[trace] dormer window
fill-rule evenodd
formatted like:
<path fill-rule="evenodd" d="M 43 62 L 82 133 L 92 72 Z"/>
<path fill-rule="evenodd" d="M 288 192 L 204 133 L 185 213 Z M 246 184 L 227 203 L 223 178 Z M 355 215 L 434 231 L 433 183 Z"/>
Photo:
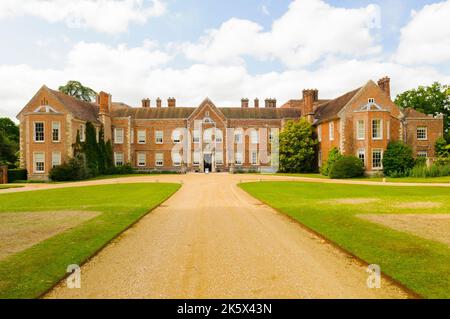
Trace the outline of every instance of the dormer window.
<path fill-rule="evenodd" d="M 375 103 L 375 99 L 373 98 L 369 98 L 368 101 L 369 104 L 374 104 Z"/>

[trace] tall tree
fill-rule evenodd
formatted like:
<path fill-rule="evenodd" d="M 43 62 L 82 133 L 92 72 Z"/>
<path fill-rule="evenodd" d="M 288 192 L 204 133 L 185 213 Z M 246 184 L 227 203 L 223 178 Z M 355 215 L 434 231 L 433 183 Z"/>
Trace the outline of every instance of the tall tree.
<path fill-rule="evenodd" d="M 16 165 L 17 159 L 17 154 L 19 150 L 19 129 L 17 125 L 13 121 L 8 118 L 0 118 L 0 163 L 9 165 L 13 167 Z"/>
<path fill-rule="evenodd" d="M 298 121 L 288 121 L 279 136 L 280 153 L 280 170 L 283 172 L 312 172 L 315 168 L 315 149 L 318 143 L 313 134 L 313 130 L 311 125 L 305 118 Z"/>
<path fill-rule="evenodd" d="M 447 85 L 442 85 L 435 81 L 431 86 L 420 86 L 416 89 L 412 89 L 404 92 L 398 95 L 395 100 L 395 103 L 402 108 L 410 107 L 423 113 L 436 115 L 441 114 L 444 116 L 444 128 L 446 140 L 450 143 L 450 87 Z"/>
<path fill-rule="evenodd" d="M 19 141 L 19 128 L 11 119 L 4 117 L 6 118 L 0 118 L 0 132 L 1 132 L 7 136 L 9 140 L 14 141 L 18 143 Z"/>
<path fill-rule="evenodd" d="M 62 86 L 60 86 L 58 90 L 61 92 L 74 97 L 80 100 L 88 102 L 92 102 L 95 98 L 97 94 L 94 90 L 88 87 L 84 86 L 78 81 L 68 81 L 66 85 Z"/>

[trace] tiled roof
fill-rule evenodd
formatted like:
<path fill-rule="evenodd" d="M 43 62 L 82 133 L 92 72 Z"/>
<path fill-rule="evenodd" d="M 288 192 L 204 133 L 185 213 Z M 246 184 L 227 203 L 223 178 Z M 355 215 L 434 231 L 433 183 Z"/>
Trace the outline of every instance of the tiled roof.
<path fill-rule="evenodd" d="M 301 113 L 300 108 L 252 108 L 230 107 L 220 107 L 219 110 L 223 113 L 225 117 L 232 119 L 271 119 L 294 118 L 300 117 Z M 196 108 L 192 107 L 181 107 L 169 108 L 165 107 L 159 108 L 138 108 L 121 107 L 113 109 L 112 116 L 119 117 L 130 117 L 137 119 L 160 119 L 164 118 L 168 119 L 172 118 L 177 119 L 187 119 Z"/>
<path fill-rule="evenodd" d="M 329 101 L 318 106 L 315 112 L 315 117 L 319 122 L 323 122 L 335 118 L 339 112 L 356 94 L 361 88 L 357 89 L 349 92 L 335 99 Z"/>
<path fill-rule="evenodd" d="M 299 107 L 299 108 L 303 107 L 303 99 L 291 99 L 281 106 L 281 108 L 286 108 Z M 328 99 L 319 99 L 315 101 L 314 101 L 313 105 L 316 106 L 331 101 Z"/>
<path fill-rule="evenodd" d="M 418 111 L 412 108 L 406 108 L 402 110 L 402 111 L 406 118 L 425 118 L 429 117 L 428 115 Z"/>
<path fill-rule="evenodd" d="M 72 114 L 76 118 L 86 121 L 94 122 L 98 122 L 97 117 L 100 108 L 96 104 L 82 101 L 70 96 L 55 90 L 49 89 L 49 90 Z"/>

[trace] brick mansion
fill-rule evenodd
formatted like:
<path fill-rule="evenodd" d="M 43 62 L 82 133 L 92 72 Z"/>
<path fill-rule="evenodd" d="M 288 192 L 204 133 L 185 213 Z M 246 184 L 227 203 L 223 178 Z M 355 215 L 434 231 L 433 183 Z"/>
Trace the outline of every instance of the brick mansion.
<path fill-rule="evenodd" d="M 64 162 L 73 156 L 77 134 L 82 142 L 85 138 L 86 123 L 91 122 L 98 131 L 103 127 L 105 140 L 112 140 L 115 165 L 131 164 L 136 170 L 151 171 L 156 170 L 174 170 L 223 172 L 236 169 L 249 170 L 259 170 L 271 165 L 271 161 L 263 160 L 260 156 L 262 149 L 270 153 L 274 137 L 273 132 L 281 131 L 287 121 L 305 118 L 313 125 L 319 142 L 317 153 L 318 167 L 327 160 L 329 151 L 336 146 L 344 155 L 353 154 L 362 160 L 368 173 L 381 170 L 383 154 L 390 140 L 402 140 L 412 147 L 416 156 L 433 157 L 435 140 L 443 134 L 443 119 L 418 112 L 410 108 L 401 109 L 392 102 L 390 91 L 390 78 L 384 77 L 376 83 L 370 80 L 366 84 L 332 100 L 319 99 L 319 90 L 303 90 L 297 99 L 293 99 L 278 107 L 276 99 L 254 100 L 242 99 L 240 107 L 218 107 L 208 98 L 196 107 L 177 106 L 175 98 L 169 98 L 165 106 L 158 97 L 153 105 L 151 99 L 143 99 L 140 107 L 132 107 L 124 103 L 114 102 L 108 93 L 100 92 L 95 103 L 84 102 L 44 86 L 34 96 L 17 116 L 20 122 L 20 155 L 21 167 L 26 168 L 30 179 L 47 179 L 51 168 Z M 185 161 L 180 154 L 172 152 L 180 142 L 189 145 L 190 161 Z M 234 151 L 229 151 L 230 144 Z"/>

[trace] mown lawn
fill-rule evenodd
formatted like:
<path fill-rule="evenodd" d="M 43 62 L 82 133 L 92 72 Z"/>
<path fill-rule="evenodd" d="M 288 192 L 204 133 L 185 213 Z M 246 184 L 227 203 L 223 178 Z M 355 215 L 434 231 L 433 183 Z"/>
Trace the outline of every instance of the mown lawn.
<path fill-rule="evenodd" d="M 404 284 L 408 288 L 427 298 L 450 298 L 450 247 L 446 244 L 382 226 L 356 217 L 357 214 L 450 214 L 450 188 L 440 187 L 407 187 L 368 185 L 351 185 L 296 182 L 254 182 L 240 184 L 240 187 L 255 197 L 288 215 L 371 264 L 379 264 L 382 271 Z M 396 205 L 421 201 L 440 203 L 441 207 L 411 208 L 400 208 Z M 375 199 L 375 201 L 362 204 L 348 203 L 343 204 L 337 199 L 355 199 L 354 201 L 366 199 Z"/>
<path fill-rule="evenodd" d="M 5 212 L 68 211 L 91 211 L 102 212 L 97 217 L 82 223 L 75 227 L 58 234 L 31 247 L 8 257 L 0 261 L 0 298 L 35 298 L 45 292 L 66 275 L 66 267 L 71 264 L 81 264 L 121 232 L 170 196 L 179 189 L 180 184 L 158 183 L 141 183 L 137 184 L 121 184 L 66 188 L 18 193 L 0 194 L 0 214 Z"/>
<path fill-rule="evenodd" d="M 386 177 L 386 182 L 403 183 L 450 183 L 450 176 L 444 176 L 440 177 L 419 178 L 411 177 L 404 177 L 398 178 Z M 284 176 L 303 177 L 311 178 L 328 179 L 328 177 L 318 173 L 278 173 L 274 175 Z M 366 177 L 354 178 L 352 180 L 364 181 L 375 182 L 382 182 L 384 178 L 380 177 L 370 177 Z"/>

